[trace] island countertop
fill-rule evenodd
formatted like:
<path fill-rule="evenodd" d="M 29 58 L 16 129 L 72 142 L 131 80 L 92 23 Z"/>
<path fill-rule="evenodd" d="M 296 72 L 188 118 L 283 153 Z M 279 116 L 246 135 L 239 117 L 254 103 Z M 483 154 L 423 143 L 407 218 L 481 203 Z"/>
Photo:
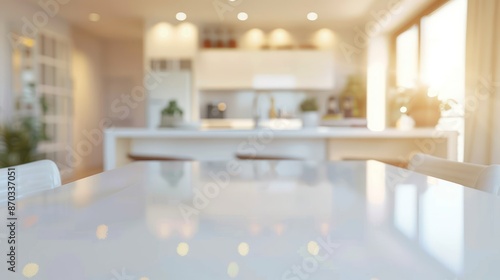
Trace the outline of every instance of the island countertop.
<path fill-rule="evenodd" d="M 150 158 L 170 160 L 229 160 L 234 158 L 319 160 L 366 159 L 374 159 L 388 161 L 406 162 L 413 153 L 417 152 L 435 155 L 453 160 L 457 160 L 457 141 L 458 133 L 454 131 L 443 131 L 427 128 L 416 129 L 405 131 L 394 129 L 389 129 L 382 131 L 373 131 L 366 128 L 322 127 L 299 129 L 279 129 L 271 127 L 264 127 L 255 129 L 182 129 L 113 128 L 105 130 L 104 141 L 104 168 L 108 170 L 121 166 L 138 158 Z"/>
<path fill-rule="evenodd" d="M 387 129 L 382 131 L 375 131 L 367 128 L 345 127 L 324 127 L 293 129 L 280 129 L 269 127 L 264 127 L 255 129 L 202 129 L 162 128 L 155 129 L 139 128 L 114 128 L 108 129 L 104 132 L 110 136 L 120 137 L 149 138 L 183 138 L 187 137 L 192 138 L 241 138 L 250 137 L 261 134 L 272 134 L 278 138 L 317 138 L 321 139 L 326 138 L 424 138 L 432 138 L 455 137 L 459 134 L 455 131 L 444 131 L 431 128 L 418 128 L 410 130 Z"/>

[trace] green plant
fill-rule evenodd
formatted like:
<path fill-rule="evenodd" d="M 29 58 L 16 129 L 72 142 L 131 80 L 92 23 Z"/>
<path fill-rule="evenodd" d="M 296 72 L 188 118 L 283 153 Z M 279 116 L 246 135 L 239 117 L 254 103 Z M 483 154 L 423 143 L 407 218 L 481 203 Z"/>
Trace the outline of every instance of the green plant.
<path fill-rule="evenodd" d="M 307 98 L 300 104 L 300 108 L 302 112 L 313 112 L 318 111 L 318 106 L 316 98 Z"/>
<path fill-rule="evenodd" d="M 47 115 L 49 108 L 49 107 L 46 96 L 44 95 L 42 95 L 39 100 L 40 102 L 40 106 L 42 111 L 42 115 L 45 116 Z M 43 123 L 42 121 L 40 131 L 40 136 L 41 140 L 45 141 L 50 140 L 50 137 L 48 137 L 47 132 L 47 125 L 44 121 Z"/>
<path fill-rule="evenodd" d="M 183 114 L 183 112 L 181 108 L 177 105 L 177 101 L 173 100 L 170 100 L 168 106 L 164 108 L 161 112 L 162 115 L 172 116 L 179 115 L 177 116 L 182 116 Z"/>
<path fill-rule="evenodd" d="M 40 133 L 35 121 L 33 118 L 26 118 L 15 123 L 4 126 L 0 128 L 0 167 L 4 167 L 22 164 L 38 160 L 37 149 L 40 138 Z"/>

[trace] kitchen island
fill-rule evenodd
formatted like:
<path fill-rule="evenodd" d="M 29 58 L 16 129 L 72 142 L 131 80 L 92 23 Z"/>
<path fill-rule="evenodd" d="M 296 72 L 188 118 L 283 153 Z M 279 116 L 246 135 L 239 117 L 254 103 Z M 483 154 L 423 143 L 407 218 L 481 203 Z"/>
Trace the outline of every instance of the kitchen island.
<path fill-rule="evenodd" d="M 105 130 L 104 143 L 104 169 L 109 170 L 122 166 L 132 161 L 133 157 L 200 160 L 229 160 L 237 157 L 260 158 L 276 158 L 306 160 L 336 160 L 359 159 L 375 159 L 393 162 L 406 162 L 414 152 L 430 154 L 452 160 L 457 160 L 457 141 L 458 133 L 454 131 L 441 131 L 433 129 L 416 129 L 408 131 L 389 129 L 382 131 L 372 131 L 366 128 L 342 128 L 322 127 L 303 129 L 281 129 L 277 127 L 266 127 L 255 129 L 165 129 L 127 128 L 112 128 Z"/>

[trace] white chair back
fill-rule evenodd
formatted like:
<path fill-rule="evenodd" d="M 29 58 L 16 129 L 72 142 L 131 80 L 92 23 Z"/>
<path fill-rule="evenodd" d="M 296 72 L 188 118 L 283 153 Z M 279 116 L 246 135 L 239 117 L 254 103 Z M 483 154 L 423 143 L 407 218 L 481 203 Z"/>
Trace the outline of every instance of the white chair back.
<path fill-rule="evenodd" d="M 493 193 L 497 195 L 500 195 L 500 165 L 492 165 L 487 167 L 481 172 L 481 173 L 476 184 L 476 188 L 487 191 L 491 193 Z"/>
<path fill-rule="evenodd" d="M 49 160 L 42 160 L 34 162 L 11 167 L 15 169 L 16 197 L 19 198 L 33 193 L 55 188 L 61 186 L 61 177 L 58 168 L 54 162 Z M 9 178 L 8 174 L 9 168 L 0 169 L 0 201 L 6 201 L 7 197 L 7 187 Z"/>
<path fill-rule="evenodd" d="M 475 164 L 456 162 L 429 155 L 418 153 L 411 158 L 408 169 L 430 176 L 453 182 L 467 187 L 478 188 L 477 184 L 480 176 L 487 167 L 488 166 Z M 479 189 L 489 191 L 484 188 L 484 182 Z"/>

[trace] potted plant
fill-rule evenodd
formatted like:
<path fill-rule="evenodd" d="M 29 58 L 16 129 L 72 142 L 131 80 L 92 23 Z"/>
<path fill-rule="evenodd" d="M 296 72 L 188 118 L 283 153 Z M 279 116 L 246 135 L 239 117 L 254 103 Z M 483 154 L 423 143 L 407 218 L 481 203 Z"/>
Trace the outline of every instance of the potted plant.
<path fill-rule="evenodd" d="M 307 98 L 300 104 L 300 108 L 302 112 L 302 116 L 301 114 L 302 119 L 303 127 L 314 127 L 318 125 L 319 121 L 319 119 L 318 106 L 316 98 Z"/>
<path fill-rule="evenodd" d="M 407 114 L 414 119 L 416 127 L 435 127 L 438 123 L 443 113 L 451 110 L 458 104 L 454 99 L 441 100 L 435 95 L 429 95 L 429 89 L 424 87 L 417 90 L 409 100 L 408 105 L 408 110 Z"/>
<path fill-rule="evenodd" d="M 177 104 L 177 100 L 170 100 L 167 106 L 161 112 L 161 126 L 166 127 L 173 127 L 182 122 L 183 111 L 180 108 Z"/>
<path fill-rule="evenodd" d="M 40 158 L 37 153 L 38 142 L 41 140 L 40 133 L 33 118 L 27 118 L 13 124 L 6 125 L 0 128 L 0 167 L 5 167 L 23 164 L 41 159 Z"/>

